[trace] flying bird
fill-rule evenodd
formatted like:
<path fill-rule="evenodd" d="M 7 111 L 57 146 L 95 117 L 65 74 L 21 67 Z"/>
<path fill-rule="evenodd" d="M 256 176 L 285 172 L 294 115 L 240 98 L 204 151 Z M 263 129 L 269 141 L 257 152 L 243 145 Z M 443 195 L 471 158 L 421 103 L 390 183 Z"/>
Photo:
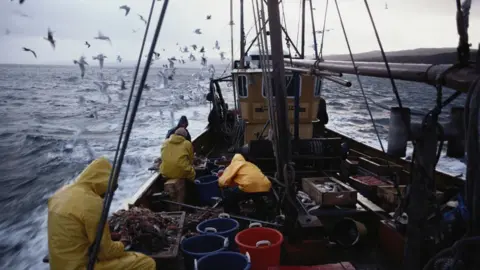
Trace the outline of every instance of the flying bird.
<path fill-rule="evenodd" d="M 174 67 L 174 62 L 173 61 L 175 60 L 170 58 L 166 60 L 170 61 L 169 62 L 169 67 L 173 69 Z"/>
<path fill-rule="evenodd" d="M 109 45 L 112 45 L 111 41 L 109 37 L 104 35 L 99 31 L 98 34 L 98 36 L 93 38 L 95 39 L 107 41 L 111 44 Z"/>
<path fill-rule="evenodd" d="M 102 54 L 97 54 L 99 55 L 93 57 L 92 56 L 93 60 L 98 60 L 99 62 L 100 68 L 103 69 L 104 59 L 108 57 L 106 56 L 105 56 Z"/>
<path fill-rule="evenodd" d="M 146 26 L 147 22 L 142 15 L 138 14 L 138 15 L 141 21 L 142 20 L 145 24 Z"/>
<path fill-rule="evenodd" d="M 130 11 L 130 7 L 126 5 L 123 5 L 118 8 L 125 10 L 125 16 L 127 16 L 128 15 Z"/>
<path fill-rule="evenodd" d="M 206 18 L 206 20 L 210 20 L 212 16 L 211 15 L 207 15 Z"/>
<path fill-rule="evenodd" d="M 121 78 L 121 90 L 125 90 L 126 89 L 126 85 L 124 80 L 125 79 Z"/>
<path fill-rule="evenodd" d="M 196 29 L 195 28 L 194 33 L 198 34 L 202 34 L 201 29 Z"/>
<path fill-rule="evenodd" d="M 55 50 L 55 46 L 56 42 L 53 37 L 53 33 L 49 27 L 48 32 L 48 36 L 45 38 L 44 39 L 50 42 L 50 43 Z"/>
<path fill-rule="evenodd" d="M 160 53 L 154 51 L 153 53 L 155 57 L 155 60 L 159 60 L 160 56 Z"/>
<path fill-rule="evenodd" d="M 197 49 L 197 45 L 194 44 L 190 46 L 194 49 L 192 50 L 195 50 Z"/>
<path fill-rule="evenodd" d="M 222 61 L 225 59 L 225 55 L 224 57 L 225 52 L 220 52 L 220 57 Z"/>
<path fill-rule="evenodd" d="M 218 40 L 215 42 L 215 46 L 214 49 L 220 50 L 220 48 Z"/>
<path fill-rule="evenodd" d="M 201 59 L 201 64 L 202 66 L 206 66 L 207 64 L 207 60 L 203 55 Z"/>
<path fill-rule="evenodd" d="M 83 80 L 85 73 L 85 65 L 89 65 L 88 64 L 85 60 L 85 57 L 83 56 L 82 55 L 78 61 L 76 60 L 72 61 L 75 63 L 73 64 L 78 64 L 80 68 L 81 72 L 81 77 Z"/>
<path fill-rule="evenodd" d="M 89 49 L 91 45 L 87 42 L 89 41 L 85 41 L 85 45 L 88 46 Z"/>
<path fill-rule="evenodd" d="M 117 62 L 121 63 L 122 61 L 122 59 L 120 55 L 118 55 L 117 58 Z"/>
<path fill-rule="evenodd" d="M 205 50 L 203 46 L 202 47 L 200 50 L 200 53 L 205 53 Z"/>
<path fill-rule="evenodd" d="M 192 61 L 196 61 L 196 60 L 195 56 L 191 53 L 189 57 L 189 60 Z"/>
<path fill-rule="evenodd" d="M 34 56 L 36 59 L 37 57 L 37 56 L 35 52 L 35 51 L 32 50 L 28 48 L 24 47 L 22 47 L 23 51 L 31 52 Z"/>

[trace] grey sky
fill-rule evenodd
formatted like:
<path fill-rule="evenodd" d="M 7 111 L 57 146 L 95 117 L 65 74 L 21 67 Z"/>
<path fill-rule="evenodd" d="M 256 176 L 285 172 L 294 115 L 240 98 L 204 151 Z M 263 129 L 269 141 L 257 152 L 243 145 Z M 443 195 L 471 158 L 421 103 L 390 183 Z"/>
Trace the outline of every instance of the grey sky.
<path fill-rule="evenodd" d="M 147 0 L 26 0 L 24 5 L 19 5 L 17 0 L 13 2 L 5 0 L 0 2 L 0 63 L 39 64 L 55 63 L 60 64 L 69 64 L 83 54 L 90 62 L 92 56 L 102 52 L 109 57 L 105 62 L 105 66 L 115 61 L 116 55 L 120 54 L 124 60 L 135 60 L 138 54 L 145 25 L 139 18 L 137 13 L 147 18 L 151 1 Z M 455 0 L 392 0 L 388 1 L 370 0 L 370 5 L 386 50 L 397 50 L 421 47 L 453 47 L 457 45 L 457 37 L 455 21 Z M 167 63 L 165 59 L 172 56 L 187 58 L 189 54 L 182 54 L 178 49 L 177 42 L 181 45 L 204 45 L 209 59 L 218 58 L 218 51 L 213 51 L 215 40 L 220 41 L 221 51 L 226 52 L 226 58 L 230 56 L 229 0 L 171 0 L 156 51 L 162 54 L 163 63 Z M 362 0 L 338 0 L 354 53 L 379 49 Z M 334 28 L 325 35 L 324 54 L 347 53 L 345 42 L 333 1 L 330 1 L 326 28 Z M 296 41 L 299 16 L 299 0 L 285 0 L 285 15 L 290 36 Z M 480 6 L 474 2 L 471 13 L 469 34 L 471 42 L 476 45 L 480 40 Z M 322 28 L 325 0 L 313 0 L 315 8 L 315 22 L 317 30 Z M 245 31 L 249 30 L 253 23 L 251 1 L 245 0 Z M 52 28 L 58 43 L 55 52 L 44 38 L 48 27 Z M 238 3 L 235 3 L 234 13 L 235 31 L 235 50 L 238 57 L 238 40 L 239 14 Z M 312 54 L 312 39 L 309 13 L 307 13 L 306 53 Z M 99 30 L 112 39 L 113 47 L 106 42 L 93 39 Z M 153 19 L 158 19 L 163 1 L 157 1 Z M 31 54 L 20 50 L 24 46 L 37 51 L 38 59 L 33 58 Z M 124 11 L 118 7 L 125 4 L 131 7 L 130 15 L 124 17 Z M 202 28 L 203 35 L 193 34 L 195 28 Z M 88 40 L 92 46 L 89 50 L 83 43 Z M 204 20 L 207 14 L 212 14 L 212 20 Z M 248 43 L 253 37 L 254 29 L 247 39 Z M 30 18 L 21 17 L 20 13 L 28 14 Z M 5 29 L 10 29 L 10 35 L 5 35 Z M 132 29 L 141 29 L 136 33 L 132 33 Z M 384 8 L 387 1 L 388 9 Z"/>

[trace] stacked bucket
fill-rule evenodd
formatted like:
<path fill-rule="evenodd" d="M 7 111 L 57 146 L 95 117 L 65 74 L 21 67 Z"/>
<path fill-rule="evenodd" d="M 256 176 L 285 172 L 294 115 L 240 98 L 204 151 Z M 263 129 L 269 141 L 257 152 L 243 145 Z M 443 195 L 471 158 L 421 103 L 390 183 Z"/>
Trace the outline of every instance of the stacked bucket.
<path fill-rule="evenodd" d="M 261 227 L 259 223 L 252 223 L 248 229 L 239 232 L 239 224 L 236 220 L 232 219 L 226 214 L 221 214 L 218 218 L 204 221 L 197 226 L 197 231 L 201 234 L 187 239 L 182 242 L 181 246 L 184 256 L 185 268 L 189 270 L 266 270 L 272 266 L 278 266 L 280 262 L 280 250 L 283 239 L 283 235 L 278 231 L 273 229 Z"/>

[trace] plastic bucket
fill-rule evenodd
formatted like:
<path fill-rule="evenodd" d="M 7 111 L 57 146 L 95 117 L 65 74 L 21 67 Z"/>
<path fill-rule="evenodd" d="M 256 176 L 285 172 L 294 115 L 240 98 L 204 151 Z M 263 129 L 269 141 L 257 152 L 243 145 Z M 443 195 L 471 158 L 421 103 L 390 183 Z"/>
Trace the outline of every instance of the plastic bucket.
<path fill-rule="evenodd" d="M 221 197 L 221 194 L 220 189 L 218 185 L 218 177 L 216 176 L 210 175 L 208 176 L 204 176 L 199 178 L 194 181 L 196 188 L 201 204 L 212 205 L 216 202 L 212 197 Z"/>
<path fill-rule="evenodd" d="M 238 246 L 241 253 L 249 253 L 251 257 L 251 270 L 266 270 L 272 266 L 279 266 L 280 260 L 281 245 L 283 241 L 283 236 L 279 231 L 270 228 L 254 227 L 242 231 L 237 234 L 235 238 L 235 241 Z"/>
<path fill-rule="evenodd" d="M 229 218 L 228 214 L 221 215 L 220 214 L 218 218 L 206 220 L 198 224 L 196 228 L 198 232 L 203 234 L 207 233 L 211 233 L 220 235 L 229 239 L 230 248 L 235 248 L 235 237 L 238 232 L 239 228 L 239 222 L 233 219 Z"/>
<path fill-rule="evenodd" d="M 199 259 L 207 255 L 218 252 L 223 251 L 229 247 L 228 238 L 219 235 L 211 234 L 206 234 L 202 235 L 194 236 L 193 237 L 186 239 L 182 242 L 180 247 L 184 255 L 184 261 L 186 270 L 194 270 L 194 260 Z"/>
<path fill-rule="evenodd" d="M 220 252 L 212 254 L 202 257 L 197 263 L 195 269 L 198 270 L 249 270 L 251 266 L 250 263 L 250 258 L 248 254 L 246 255 L 234 252 Z"/>
<path fill-rule="evenodd" d="M 362 236 L 366 234 L 367 230 L 365 226 L 361 223 L 349 218 L 344 218 L 344 219 L 335 224 L 332 231 L 330 238 L 333 241 L 344 247 L 349 247 L 353 246 L 359 242 Z"/>

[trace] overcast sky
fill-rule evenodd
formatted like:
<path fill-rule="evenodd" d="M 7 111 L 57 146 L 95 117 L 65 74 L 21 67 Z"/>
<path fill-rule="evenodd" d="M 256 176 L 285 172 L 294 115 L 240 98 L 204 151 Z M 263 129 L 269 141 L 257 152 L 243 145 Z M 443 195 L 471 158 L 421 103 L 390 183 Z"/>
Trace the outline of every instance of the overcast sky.
<path fill-rule="evenodd" d="M 112 61 L 120 54 L 126 62 L 135 60 L 139 52 L 145 24 L 139 19 L 137 13 L 147 18 L 151 0 L 26 0 L 22 6 L 17 1 L 2 0 L 0 4 L 0 63 L 39 64 L 69 64 L 83 54 L 89 59 L 101 52 L 110 57 L 105 62 Z M 369 0 L 370 5 L 385 48 L 388 51 L 426 47 L 456 47 L 458 40 L 455 21 L 455 0 Z M 217 39 L 223 51 L 230 57 L 229 0 L 171 0 L 157 46 L 157 51 L 161 53 L 163 59 L 174 56 L 178 58 L 182 55 L 186 58 L 189 54 L 182 54 L 176 45 L 204 45 L 209 59 L 218 58 L 218 51 L 212 50 Z M 363 0 L 338 0 L 351 45 L 354 53 L 377 50 L 378 48 Z M 334 28 L 325 35 L 324 54 L 348 53 L 333 0 L 329 4 L 327 19 L 327 28 Z M 289 34 L 295 42 L 297 38 L 300 0 L 284 0 L 285 15 Z M 480 40 L 480 6 L 474 0 L 470 20 L 470 41 L 475 48 Z M 312 0 L 315 8 L 314 14 L 317 31 L 322 28 L 326 0 Z M 234 23 L 235 52 L 238 57 L 239 15 L 239 3 L 234 3 Z M 307 11 L 306 51 L 308 55 L 313 55 L 310 13 Z M 245 32 L 253 25 L 251 1 L 245 0 Z M 43 39 L 47 34 L 48 27 L 52 28 L 58 46 L 54 51 L 48 42 Z M 106 42 L 93 39 L 99 30 L 111 38 L 113 46 Z M 163 1 L 157 1 L 154 16 L 155 21 L 158 19 Z M 23 46 L 37 51 L 38 59 L 33 58 L 30 53 L 21 51 Z M 130 15 L 126 16 L 118 7 L 125 4 L 131 7 Z M 202 28 L 203 35 L 199 35 L 192 33 L 197 28 Z M 254 28 L 246 39 L 249 43 L 255 33 Z M 83 44 L 86 40 L 92 45 L 89 49 Z M 209 14 L 213 15 L 211 21 L 204 18 Z M 138 33 L 132 33 L 133 29 L 139 29 Z M 389 9 L 384 9 L 387 2 Z M 7 28 L 11 34 L 6 35 Z"/>

